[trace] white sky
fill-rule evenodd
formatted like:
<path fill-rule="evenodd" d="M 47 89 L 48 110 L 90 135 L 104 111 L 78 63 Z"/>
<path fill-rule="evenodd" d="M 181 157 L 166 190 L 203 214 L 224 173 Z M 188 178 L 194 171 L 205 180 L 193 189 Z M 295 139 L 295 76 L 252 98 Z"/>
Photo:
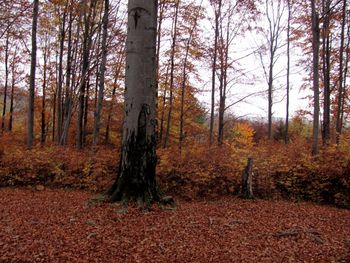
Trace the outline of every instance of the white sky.
<path fill-rule="evenodd" d="M 253 54 L 241 60 L 240 59 L 241 68 L 255 76 L 254 81 L 250 84 L 237 84 L 233 86 L 231 93 L 227 98 L 227 105 L 228 105 L 251 93 L 267 91 L 267 85 L 264 75 L 263 70 L 259 56 Z M 290 116 L 293 116 L 295 111 L 302 109 L 306 110 L 308 106 L 308 99 L 303 99 L 310 91 L 300 91 L 300 87 L 302 83 L 302 78 L 305 74 L 298 68 L 295 65 L 301 54 L 301 50 L 291 45 L 291 68 L 290 85 L 291 89 L 290 94 Z M 275 66 L 275 73 L 280 73 L 278 78 L 274 83 L 275 88 L 280 90 L 275 92 L 274 96 L 273 115 L 274 118 L 285 118 L 286 112 L 286 101 L 285 97 L 286 93 L 286 69 L 287 61 L 284 47 L 279 51 L 283 53 Z M 245 116 L 251 118 L 261 117 L 263 118 L 267 117 L 267 92 L 266 93 L 250 97 L 243 102 L 236 104 L 228 111 L 236 116 Z M 262 37 L 253 32 L 249 32 L 243 37 L 237 38 L 231 50 L 231 55 L 236 59 L 244 56 L 257 49 L 257 46 L 262 43 Z M 200 72 L 206 84 L 204 90 L 199 97 L 203 104 L 208 108 L 210 107 L 211 85 L 211 74 L 206 64 L 206 69 L 203 68 Z M 213 32 L 208 34 L 214 34 L 211 23 L 207 22 L 201 25 L 206 32 Z M 282 33 L 283 43 L 287 37 L 286 31 Z M 208 13 L 212 12 L 211 7 L 206 3 Z M 263 21 L 257 21 L 262 25 L 267 22 L 264 22 L 265 17 L 262 17 Z"/>

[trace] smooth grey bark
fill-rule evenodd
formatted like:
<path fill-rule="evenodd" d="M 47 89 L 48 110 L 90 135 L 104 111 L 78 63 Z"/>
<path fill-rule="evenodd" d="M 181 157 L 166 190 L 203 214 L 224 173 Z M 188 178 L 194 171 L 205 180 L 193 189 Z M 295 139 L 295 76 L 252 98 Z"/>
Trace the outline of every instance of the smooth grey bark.
<path fill-rule="evenodd" d="M 174 78 L 175 60 L 175 52 L 177 37 L 177 30 L 178 16 L 179 10 L 180 0 L 177 0 L 175 4 L 175 9 L 173 31 L 170 62 L 171 63 L 170 72 L 170 84 L 169 88 L 170 92 L 169 99 L 169 108 L 168 115 L 167 124 L 164 142 L 163 148 L 166 148 L 168 145 L 170 134 L 172 117 L 173 103 Z"/>
<path fill-rule="evenodd" d="M 342 113 L 344 109 L 343 109 L 342 105 L 344 93 L 343 82 L 344 71 L 343 64 L 345 35 L 346 13 L 346 0 L 343 1 L 342 14 L 341 35 L 341 40 L 339 54 L 339 69 L 338 90 L 337 106 L 336 121 L 336 143 L 339 144 L 341 132 L 342 132 Z"/>
<path fill-rule="evenodd" d="M 31 40 L 32 44 L 31 61 L 30 75 L 30 79 L 28 108 L 27 133 L 27 149 L 31 149 L 33 145 L 34 129 L 34 105 L 35 83 L 36 64 L 37 42 L 37 38 L 36 40 L 37 30 L 38 13 L 39 5 L 39 0 L 34 0 L 33 5 L 32 33 Z"/>
<path fill-rule="evenodd" d="M 102 23 L 103 23 L 102 47 L 102 59 L 100 68 L 99 73 L 99 87 L 97 104 L 97 108 L 95 111 L 94 127 L 93 140 L 93 145 L 97 146 L 100 129 L 100 123 L 102 107 L 104 94 L 104 88 L 105 76 L 107 57 L 107 48 L 108 26 L 109 4 L 109 0 L 105 0 L 104 3 L 105 7 L 104 10 L 104 14 Z"/>
<path fill-rule="evenodd" d="M 318 141 L 319 133 L 319 112 L 320 108 L 319 103 L 319 53 L 320 39 L 319 16 L 317 10 L 316 12 L 316 7 L 315 0 L 311 0 L 311 8 L 312 30 L 312 42 L 313 64 L 313 92 L 314 106 L 313 119 L 313 123 L 312 152 L 311 150 L 312 155 L 317 155 L 319 151 Z"/>
<path fill-rule="evenodd" d="M 128 29 L 126 51 L 125 102 L 125 118 L 123 128 L 123 133 L 121 153 L 118 176 L 113 186 L 109 189 L 108 193 L 112 201 L 122 201 L 135 200 L 142 206 L 154 201 L 159 201 L 159 194 L 155 177 L 156 164 L 157 160 L 156 153 L 156 69 L 156 41 L 157 19 L 157 0 L 128 0 Z"/>

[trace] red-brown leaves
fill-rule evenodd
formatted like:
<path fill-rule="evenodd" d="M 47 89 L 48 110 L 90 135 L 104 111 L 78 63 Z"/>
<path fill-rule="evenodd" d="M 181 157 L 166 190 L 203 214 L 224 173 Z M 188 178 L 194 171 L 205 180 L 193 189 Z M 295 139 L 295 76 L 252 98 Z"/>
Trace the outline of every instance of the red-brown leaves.
<path fill-rule="evenodd" d="M 21 262 L 25 261 L 48 262 L 349 262 L 350 257 L 348 245 L 350 232 L 350 211 L 305 203 L 296 203 L 265 201 L 244 201 L 233 198 L 225 198 L 211 202 L 183 202 L 179 200 L 177 210 L 162 210 L 155 205 L 150 212 L 144 213 L 130 206 L 125 214 L 117 204 L 105 204 L 89 207 L 86 202 L 91 195 L 87 192 L 46 190 L 40 192 L 22 189 L 0 189 L 0 262 Z"/>

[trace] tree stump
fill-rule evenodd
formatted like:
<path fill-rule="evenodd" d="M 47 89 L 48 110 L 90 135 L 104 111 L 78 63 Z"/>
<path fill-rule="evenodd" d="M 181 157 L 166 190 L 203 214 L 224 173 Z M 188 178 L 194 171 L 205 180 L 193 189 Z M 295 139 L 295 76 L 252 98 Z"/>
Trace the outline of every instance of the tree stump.
<path fill-rule="evenodd" d="M 252 187 L 253 168 L 253 158 L 249 157 L 251 158 L 248 158 L 247 166 L 245 168 L 242 174 L 242 178 L 241 193 L 241 197 L 247 199 L 254 199 L 254 197 Z"/>

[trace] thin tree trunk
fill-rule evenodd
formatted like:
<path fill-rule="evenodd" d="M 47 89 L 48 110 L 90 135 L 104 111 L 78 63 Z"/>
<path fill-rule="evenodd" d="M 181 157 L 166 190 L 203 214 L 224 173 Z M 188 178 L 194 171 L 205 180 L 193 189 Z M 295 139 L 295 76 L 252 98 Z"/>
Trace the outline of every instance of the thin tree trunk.
<path fill-rule="evenodd" d="M 13 118 L 14 100 L 14 92 L 16 75 L 15 68 L 16 61 L 17 45 L 15 51 L 13 58 L 12 64 L 11 66 L 12 76 L 11 91 L 10 104 L 9 117 L 8 130 L 11 132 L 13 128 Z"/>
<path fill-rule="evenodd" d="M 289 114 L 290 94 L 290 33 L 291 13 L 291 1 L 287 0 L 288 12 L 287 32 L 287 67 L 286 94 L 286 110 L 285 129 L 285 136 L 284 141 L 285 139 L 285 144 L 288 144 L 289 140 Z"/>
<path fill-rule="evenodd" d="M 46 100 L 46 93 L 47 73 L 47 63 L 49 48 L 47 41 L 46 44 L 45 48 L 44 46 L 43 59 L 44 63 L 43 68 L 43 74 L 42 93 L 42 99 L 41 118 L 41 144 L 44 144 L 46 139 L 46 122 L 45 118 Z"/>
<path fill-rule="evenodd" d="M 9 77 L 9 68 L 8 64 L 9 56 L 9 34 L 8 32 L 6 37 L 5 52 L 5 82 L 3 100 L 3 108 L 2 117 L 1 128 L 1 132 L 3 133 L 5 129 L 5 122 L 7 98 L 8 81 Z"/>
<path fill-rule="evenodd" d="M 160 142 L 162 142 L 164 131 L 165 114 L 166 108 L 166 98 L 168 82 L 169 72 L 169 65 L 167 65 L 166 73 L 165 78 L 164 89 L 162 99 L 162 108 L 160 124 L 159 141 Z"/>
<path fill-rule="evenodd" d="M 181 101 L 180 118 L 179 139 L 179 146 L 180 152 L 181 154 L 183 139 L 184 141 L 184 112 L 185 96 L 185 92 L 187 77 L 187 64 L 189 53 L 191 43 L 193 35 L 193 33 L 197 27 L 198 15 L 195 18 L 194 23 L 190 31 L 189 37 L 186 44 L 186 49 L 184 62 L 183 67 L 182 81 L 181 92 Z M 201 5 L 199 6 L 202 6 L 202 2 Z"/>
<path fill-rule="evenodd" d="M 343 77 L 344 71 L 343 67 L 344 47 L 345 34 L 346 14 L 346 0 L 343 1 L 342 14 L 341 36 L 341 41 L 339 55 L 339 70 L 338 91 L 337 109 L 336 122 L 336 143 L 339 144 L 340 137 L 342 130 L 342 120 L 341 118 L 343 110 L 342 104 L 344 92 L 343 85 Z"/>
<path fill-rule="evenodd" d="M 167 148 L 169 139 L 170 136 L 171 124 L 173 105 L 173 99 L 174 79 L 175 58 L 175 53 L 177 34 L 177 29 L 178 15 L 180 0 L 177 0 L 176 4 L 175 5 L 175 13 L 174 20 L 173 35 L 171 53 L 171 58 L 170 79 L 170 89 L 169 104 L 169 108 L 168 115 L 166 132 L 164 142 L 163 148 Z"/>
<path fill-rule="evenodd" d="M 83 149 L 84 131 L 84 125 L 86 125 L 86 122 L 84 122 L 84 113 L 85 113 L 84 109 L 88 109 L 85 104 L 86 100 L 85 96 L 86 96 L 87 85 L 88 79 L 90 60 L 91 39 L 90 36 L 90 24 L 92 13 L 92 8 L 94 10 L 95 0 L 91 0 L 89 8 L 88 13 L 85 17 L 84 26 L 83 55 L 82 68 L 81 79 L 79 91 L 79 103 L 78 112 L 77 127 L 77 131 L 76 144 L 78 149 Z M 83 10 L 84 10 L 87 2 L 83 1 Z"/>
<path fill-rule="evenodd" d="M 211 106 L 210 125 L 209 144 L 212 145 L 214 140 L 214 127 L 215 107 L 215 89 L 216 73 L 217 53 L 218 46 L 219 28 L 219 18 L 221 14 L 222 1 L 220 0 L 218 2 L 218 10 L 215 10 L 215 24 L 214 45 L 213 55 L 212 74 L 212 81 L 211 102 Z"/>
<path fill-rule="evenodd" d="M 61 26 L 62 26 L 60 33 L 60 41 L 59 62 L 59 67 L 58 72 L 59 70 L 58 80 L 57 101 L 57 136 L 56 134 L 57 143 L 59 143 L 61 137 L 62 131 L 62 121 L 63 117 L 62 110 L 62 97 L 63 77 L 63 56 L 64 46 L 66 31 L 66 17 L 67 13 L 68 1 L 66 1 L 66 3 L 63 14 L 62 22 Z"/>
<path fill-rule="evenodd" d="M 100 131 L 100 124 L 102 107 L 104 94 L 104 88 L 105 74 L 107 58 L 107 48 L 108 26 L 109 4 L 109 0 L 104 0 L 105 6 L 103 20 L 103 26 L 102 47 L 102 58 L 100 71 L 99 84 L 99 88 L 98 99 L 97 108 L 95 112 L 94 132 L 93 135 L 93 145 L 96 146 L 98 142 L 98 139 Z"/>
<path fill-rule="evenodd" d="M 38 13 L 39 5 L 39 0 L 34 0 L 33 5 L 33 9 L 32 32 L 32 47 L 31 58 L 30 81 L 29 94 L 28 109 L 28 113 L 27 136 L 27 145 L 28 149 L 32 149 L 33 144 L 34 130 L 34 105 L 35 83 L 36 62 L 37 40 L 36 41 L 37 30 Z"/>
<path fill-rule="evenodd" d="M 324 90 L 323 94 L 324 96 L 323 101 L 324 99 L 323 112 L 323 121 L 322 136 L 323 144 L 325 145 L 329 142 L 330 136 L 330 78 L 330 35 L 329 31 L 330 17 L 330 0 L 325 0 L 325 4 L 323 0 L 324 13 L 323 18 L 323 41 L 322 45 L 323 49 L 323 70 L 324 86 Z"/>
<path fill-rule="evenodd" d="M 319 127 L 319 70 L 319 55 L 320 37 L 319 20 L 319 16 L 316 10 L 315 0 L 311 0 L 312 33 L 312 39 L 313 61 L 313 88 L 314 102 L 313 125 L 313 136 L 312 151 L 312 155 L 317 155 L 319 151 L 318 143 Z"/>

